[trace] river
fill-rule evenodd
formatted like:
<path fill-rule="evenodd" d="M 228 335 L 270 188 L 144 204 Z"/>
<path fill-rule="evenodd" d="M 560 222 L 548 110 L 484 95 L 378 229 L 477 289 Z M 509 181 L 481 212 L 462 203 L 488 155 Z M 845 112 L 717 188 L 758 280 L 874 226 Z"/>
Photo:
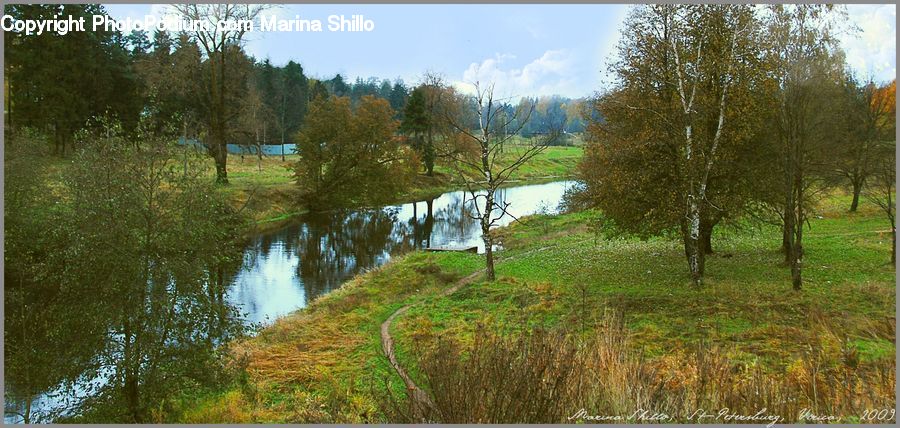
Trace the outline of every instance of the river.
<path fill-rule="evenodd" d="M 462 191 L 452 191 L 434 198 L 415 202 L 378 208 L 305 214 L 282 229 L 255 235 L 244 250 L 242 267 L 233 275 L 225 299 L 242 313 L 242 321 L 249 326 L 266 325 L 283 316 L 306 306 L 318 297 L 338 288 L 345 282 L 360 272 L 385 264 L 393 257 L 412 250 L 448 246 L 477 246 L 480 253 L 484 251 L 480 226 L 470 215 L 474 210 L 470 194 Z M 509 225 L 516 217 L 538 213 L 556 213 L 565 191 L 572 184 L 566 180 L 549 183 L 511 187 L 498 190 L 495 198 L 499 204 L 509 203 L 508 214 L 496 222 L 497 226 Z M 106 375 L 85 381 L 82 385 L 45 392 L 32 401 L 31 411 L 36 421 L 50 410 L 65 415 L 67 404 L 87 396 L 88 384 L 99 387 L 106 383 Z M 4 423 L 21 423 L 21 418 L 9 412 L 23 412 L 24 402 L 7 402 Z"/>
<path fill-rule="evenodd" d="M 244 252 L 244 266 L 234 277 L 227 299 L 243 313 L 247 322 L 264 324 L 307 305 L 316 298 L 339 287 L 345 281 L 364 270 L 382 265 L 398 254 L 415 249 L 449 246 L 477 246 L 480 252 L 484 251 L 479 224 L 468 215 L 474 211 L 467 192 L 453 191 L 432 199 L 369 210 L 307 214 L 294 223 L 279 230 L 255 236 Z M 560 181 L 543 184 L 517 186 L 499 190 L 496 195 L 499 203 L 510 202 L 509 214 L 496 223 L 501 226 L 509 224 L 516 217 L 542 212 L 555 213 L 569 182 Z"/>

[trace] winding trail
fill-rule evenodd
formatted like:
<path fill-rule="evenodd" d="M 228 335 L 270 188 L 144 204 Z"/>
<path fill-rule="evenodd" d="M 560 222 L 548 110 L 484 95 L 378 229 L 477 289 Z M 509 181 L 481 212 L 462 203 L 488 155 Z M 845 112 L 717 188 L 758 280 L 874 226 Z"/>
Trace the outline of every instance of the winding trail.
<path fill-rule="evenodd" d="M 392 324 L 395 319 L 417 304 L 421 303 L 421 300 L 408 304 L 400 308 L 390 315 L 381 325 L 380 332 L 383 351 L 388 358 L 391 365 L 403 381 L 406 386 L 407 390 L 411 392 L 412 403 L 412 408 L 415 419 L 424 420 L 427 414 L 434 409 L 434 405 L 427 393 L 417 386 L 399 363 L 396 356 L 394 346 L 394 341 L 391 335 L 390 330 Z M 441 292 L 440 296 L 444 297 L 454 293 L 464 286 L 473 282 L 484 273 L 485 269 L 481 269 L 459 280 L 451 287 Z"/>
<path fill-rule="evenodd" d="M 412 307 L 421 303 L 421 299 L 415 302 L 405 305 L 394 312 L 381 324 L 380 331 L 383 352 L 398 375 L 403 381 L 407 389 L 411 394 L 413 416 L 418 420 L 425 421 L 427 416 L 435 409 L 435 405 L 427 393 L 418 387 L 399 363 L 396 356 L 394 345 L 394 340 L 390 332 L 391 325 L 397 317 L 408 311 Z M 451 295 L 463 287 L 473 282 L 487 270 L 483 268 L 459 280 L 451 287 L 441 292 L 438 296 L 445 297 Z M 551 248 L 551 246 L 545 246 L 514 256 L 506 258 L 497 258 L 496 262 L 506 261 Z"/>

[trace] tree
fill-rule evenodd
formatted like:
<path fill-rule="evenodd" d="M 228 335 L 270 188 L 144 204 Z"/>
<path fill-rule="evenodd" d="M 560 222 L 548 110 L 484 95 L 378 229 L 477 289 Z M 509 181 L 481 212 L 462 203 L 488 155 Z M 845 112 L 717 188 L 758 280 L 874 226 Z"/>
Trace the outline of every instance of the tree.
<path fill-rule="evenodd" d="M 596 113 L 589 117 L 589 145 L 580 170 L 590 196 L 618 224 L 628 230 L 644 234 L 654 234 L 675 228 L 681 233 L 692 282 L 698 286 L 702 284 L 705 266 L 705 254 L 712 250 L 709 240 L 713 228 L 722 218 L 739 213 L 748 195 L 742 155 L 747 154 L 756 128 L 758 107 L 753 91 L 762 86 L 764 74 L 756 65 L 759 61 L 760 24 L 751 6 L 721 5 L 656 5 L 635 7 L 626 21 L 623 40 L 618 48 L 620 60 L 610 67 L 617 77 L 616 86 L 594 102 Z"/>
<path fill-rule="evenodd" d="M 310 102 L 318 98 L 326 98 L 329 96 L 327 86 L 322 81 L 315 79 L 310 79 L 308 82 L 309 89 L 308 90 L 308 101 Z"/>
<path fill-rule="evenodd" d="M 209 140 L 206 145 L 216 164 L 216 183 L 227 184 L 227 142 L 228 126 L 238 113 L 236 103 L 228 101 L 227 86 L 233 72 L 232 65 L 239 58 L 234 52 L 238 52 L 248 27 L 219 25 L 224 22 L 253 21 L 269 6 L 263 5 L 237 4 L 174 4 L 173 8 L 184 20 L 203 21 L 212 24 L 206 29 L 202 29 L 189 33 L 202 48 L 206 57 L 205 84 L 207 122 L 209 130 Z"/>
<path fill-rule="evenodd" d="M 778 89 L 774 126 L 776 137 L 781 145 L 781 169 L 784 181 L 783 194 L 783 248 L 791 268 L 793 289 L 802 289 L 803 249 L 803 227 L 807 222 L 807 206 L 815 191 L 817 172 L 825 162 L 821 160 L 823 140 L 834 137 L 833 133 L 825 130 L 834 125 L 832 119 L 823 113 L 829 108 L 823 100 L 840 95 L 836 91 L 844 73 L 843 58 L 834 52 L 834 39 L 831 35 L 834 16 L 831 6 L 815 5 L 775 5 L 770 8 L 768 28 L 769 40 L 767 61 Z"/>
<path fill-rule="evenodd" d="M 388 98 L 391 106 L 397 113 L 397 118 L 401 120 L 403 119 L 403 114 L 408 98 L 410 95 L 407 88 L 403 82 L 404 81 L 398 79 L 392 87 Z"/>
<path fill-rule="evenodd" d="M 871 80 L 860 86 L 851 78 L 844 83 L 844 96 L 846 100 L 846 113 L 844 117 L 847 122 L 845 137 L 836 146 L 833 155 L 836 174 L 850 182 L 853 196 L 849 211 L 856 212 L 859 203 L 861 191 L 873 168 L 872 157 L 877 145 L 893 137 L 895 130 L 895 83 L 880 87 Z"/>
<path fill-rule="evenodd" d="M 93 365 L 94 356 L 102 346 L 103 322 L 90 315 L 91 304 L 98 299 L 81 289 L 62 288 L 59 274 L 65 271 L 65 265 L 57 263 L 72 245 L 60 226 L 68 215 L 68 209 L 57 199 L 51 187 L 58 183 L 49 177 L 48 163 L 41 160 L 50 149 L 42 134 L 26 128 L 19 130 L 7 139 L 4 154 L 4 351 L 5 412 L 7 417 L 16 416 L 23 423 L 43 423 L 52 422 L 56 408 L 33 409 L 32 402 L 43 393 L 58 386 L 71 384 Z"/>
<path fill-rule="evenodd" d="M 337 74 L 334 78 L 326 82 L 330 94 L 338 97 L 349 96 L 351 91 L 350 86 L 345 82 L 344 78 L 341 74 Z"/>
<path fill-rule="evenodd" d="M 362 204 L 383 202 L 393 197 L 404 188 L 416 170 L 417 160 L 411 152 L 401 145 L 395 134 L 398 124 L 393 118 L 393 112 L 386 100 L 370 96 L 363 96 L 354 112 L 349 97 L 319 97 L 311 101 L 305 124 L 297 136 L 299 159 L 294 166 L 296 180 L 302 191 L 304 200 L 311 209 L 320 210 L 351 204 Z"/>
<path fill-rule="evenodd" d="M 261 91 L 255 83 L 258 82 L 252 82 L 248 87 L 241 106 L 240 128 L 244 130 L 242 141 L 243 141 L 242 148 L 253 148 L 249 152 L 255 152 L 257 159 L 258 171 L 262 171 L 261 163 L 265 144 L 267 140 L 267 131 L 271 128 L 273 112 L 271 111 L 262 98 Z"/>
<path fill-rule="evenodd" d="M 433 173 L 434 159 L 434 152 L 433 145 L 428 145 L 426 137 L 431 127 L 432 118 L 429 114 L 426 102 L 426 91 L 424 87 L 420 86 L 413 90 L 405 107 L 403 114 L 403 120 L 400 127 L 400 131 L 410 135 L 413 141 L 412 147 L 418 152 L 422 159 L 426 172 L 430 177 Z"/>
<path fill-rule="evenodd" d="M 171 140 L 140 125 L 133 139 L 122 132 L 120 125 L 106 122 L 101 131 L 79 134 L 80 150 L 64 181 L 72 196 L 66 217 L 59 222 L 69 246 L 55 257 L 61 267 L 57 279 L 63 291 L 94 297 L 80 300 L 79 308 L 89 321 L 101 324 L 102 350 L 97 356 L 97 369 L 113 368 L 108 381 L 87 405 L 95 406 L 105 402 L 114 413 L 110 419 L 137 422 L 146 421 L 151 409 L 187 378 L 200 385 L 214 385 L 222 374 L 217 349 L 242 331 L 233 308 L 223 299 L 227 285 L 224 266 L 240 262 L 240 247 L 235 239 L 241 223 L 235 212 L 203 177 L 205 170 L 199 167 L 183 170 Z"/>
<path fill-rule="evenodd" d="M 881 143 L 877 149 L 876 158 L 873 162 L 874 166 L 871 177 L 872 181 L 867 187 L 867 193 L 868 199 L 875 203 L 885 214 L 890 224 L 892 239 L 891 261 L 892 265 L 896 263 L 896 228 L 895 217 L 896 213 L 895 200 L 896 166 L 895 143 L 891 144 Z"/>
<path fill-rule="evenodd" d="M 103 114 L 116 115 L 128 129 L 134 127 L 144 102 L 138 90 L 137 79 L 132 68 L 132 57 L 127 48 L 128 41 L 120 34 L 100 29 L 96 31 L 74 32 L 61 36 L 49 31 L 38 34 L 10 31 L 4 32 L 5 44 L 5 74 L 7 81 L 9 111 L 6 117 L 7 128 L 34 127 L 51 134 L 55 154 L 65 154 L 71 143 L 75 132 L 85 126 L 90 118 Z M 17 20 L 48 20 L 58 16 L 71 16 L 76 19 L 83 18 L 89 22 L 93 16 L 107 15 L 102 5 L 17 5 L 5 5 L 5 12 Z"/>
<path fill-rule="evenodd" d="M 535 108 L 533 103 L 526 108 L 517 109 L 510 115 L 500 115 L 502 103 L 494 99 L 494 85 L 483 88 L 476 81 L 474 102 L 468 107 L 477 120 L 478 129 L 471 129 L 468 112 L 460 112 L 454 115 L 448 115 L 444 118 L 457 131 L 465 146 L 470 149 L 452 153 L 452 166 L 457 174 L 465 184 L 473 205 L 475 214 L 469 214 L 481 224 L 482 237 L 485 247 L 486 273 L 488 279 L 492 281 L 496 279 L 493 255 L 494 238 L 492 229 L 500 219 L 511 215 L 507 210 L 512 203 L 498 201 L 496 193 L 509 179 L 512 174 L 536 155 L 540 154 L 558 134 L 553 133 L 526 146 L 519 146 L 519 151 L 512 155 L 512 161 L 499 162 L 498 158 L 504 144 L 516 136 L 520 128 L 509 128 L 514 122 L 523 127 L 527 123 Z"/>
<path fill-rule="evenodd" d="M 440 75 L 428 72 L 423 78 L 423 82 L 412 91 L 403 111 L 403 121 L 401 125 L 401 131 L 410 134 L 413 138 L 415 148 L 422 160 L 425 168 L 426 175 L 433 176 L 434 166 L 438 157 L 445 156 L 454 150 L 453 143 L 457 132 L 447 119 L 453 117 L 460 118 L 460 99 L 451 87 L 445 84 L 443 79 Z"/>
<path fill-rule="evenodd" d="M 309 95 L 309 84 L 301 65 L 293 61 L 289 61 L 283 69 L 279 87 L 280 97 L 280 105 L 282 161 L 285 159 L 284 146 L 286 136 L 294 136 L 299 130 L 308 111 Z"/>

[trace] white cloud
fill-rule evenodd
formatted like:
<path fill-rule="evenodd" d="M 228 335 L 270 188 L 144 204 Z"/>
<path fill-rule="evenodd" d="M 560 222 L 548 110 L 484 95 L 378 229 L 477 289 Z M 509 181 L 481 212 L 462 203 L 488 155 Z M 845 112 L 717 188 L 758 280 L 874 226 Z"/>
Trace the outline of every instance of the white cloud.
<path fill-rule="evenodd" d="M 566 50 L 548 50 L 542 56 L 519 68 L 509 66 L 509 61 L 516 59 L 515 55 L 509 54 L 498 54 L 479 63 L 471 63 L 467 69 L 463 72 L 461 81 L 455 82 L 455 86 L 460 90 L 467 93 L 474 93 L 474 84 L 488 85 L 493 83 L 495 87 L 495 94 L 499 97 L 514 97 L 555 94 L 572 95 L 577 93 L 573 58 L 570 52 Z"/>
<path fill-rule="evenodd" d="M 871 77 L 879 81 L 888 81 L 896 78 L 896 5 L 892 4 L 884 5 L 848 5 L 847 8 L 850 19 L 861 31 L 841 36 L 841 42 L 846 54 L 849 65 L 864 79 Z"/>

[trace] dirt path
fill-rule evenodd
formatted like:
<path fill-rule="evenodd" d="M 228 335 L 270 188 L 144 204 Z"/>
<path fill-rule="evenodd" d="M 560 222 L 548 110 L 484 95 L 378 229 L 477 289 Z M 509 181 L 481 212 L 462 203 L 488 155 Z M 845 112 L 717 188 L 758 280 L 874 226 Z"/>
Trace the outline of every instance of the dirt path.
<path fill-rule="evenodd" d="M 399 308 L 386 319 L 381 325 L 380 332 L 383 351 L 388 358 L 391 365 L 404 382 L 407 390 L 411 392 L 413 416 L 420 421 L 426 422 L 426 416 L 434 409 L 434 405 L 427 393 L 417 386 L 399 363 L 396 357 L 393 338 L 390 332 L 391 326 L 395 319 L 417 304 L 422 302 L 419 300 Z M 451 287 L 441 292 L 440 296 L 444 297 L 453 294 L 461 288 L 473 282 L 484 273 L 486 269 L 481 269 L 459 280 Z M 551 248 L 550 246 L 545 246 L 514 256 L 506 258 L 497 258 L 496 263 L 513 259 Z"/>
<path fill-rule="evenodd" d="M 412 399 L 412 409 L 414 417 L 419 420 L 424 420 L 426 415 L 435 407 L 429 396 L 420 388 L 416 385 L 406 372 L 400 365 L 396 357 L 393 338 L 390 332 L 391 325 L 396 318 L 404 313 L 413 306 L 420 304 L 422 300 L 408 304 L 400 308 L 390 315 L 381 325 L 380 332 L 383 351 L 388 358 L 391 365 L 403 381 Z M 484 268 L 459 280 L 451 287 L 443 291 L 440 295 L 447 296 L 454 293 L 462 287 L 471 283 L 483 273 Z"/>

